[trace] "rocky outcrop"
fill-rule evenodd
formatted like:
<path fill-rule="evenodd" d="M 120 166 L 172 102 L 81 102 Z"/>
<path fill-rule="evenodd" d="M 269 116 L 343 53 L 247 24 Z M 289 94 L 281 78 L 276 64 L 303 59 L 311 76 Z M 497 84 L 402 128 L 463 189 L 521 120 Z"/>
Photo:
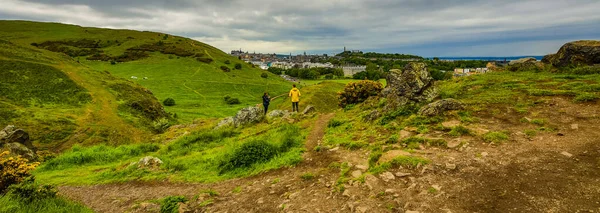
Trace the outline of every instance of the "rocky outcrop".
<path fill-rule="evenodd" d="M 526 63 L 533 63 L 537 62 L 537 59 L 536 59 L 532 57 L 526 57 L 528 58 L 523 58 L 516 60 L 514 60 L 509 62 L 509 65 L 521 64 Z"/>
<path fill-rule="evenodd" d="M 588 40 L 582 40 L 568 43 L 562 46 L 556 54 L 546 55 L 542 60 L 543 63 L 550 64 L 557 67 L 562 67 L 570 65 L 589 65 L 600 64 L 600 41 Z"/>
<path fill-rule="evenodd" d="M 403 106 L 410 103 L 414 103 L 430 101 L 437 97 L 438 93 L 434 85 L 434 80 L 427 69 L 426 64 L 422 63 L 408 63 L 403 70 L 392 69 L 386 77 L 387 83 L 386 87 L 383 89 L 382 94 L 387 100 L 387 105 L 385 109 L 387 111 L 393 110 L 400 106 Z"/>
<path fill-rule="evenodd" d="M 274 118 L 277 117 L 283 117 L 288 114 L 290 113 L 286 110 L 274 110 L 268 113 L 268 117 Z"/>
<path fill-rule="evenodd" d="M 305 115 L 316 111 L 315 107 L 311 105 L 309 105 L 303 110 L 302 114 L 304 114 Z"/>
<path fill-rule="evenodd" d="M 153 169 L 159 169 L 160 167 L 163 163 L 161 159 L 151 156 L 147 156 L 140 159 L 137 164 L 138 166 L 138 168 Z"/>
<path fill-rule="evenodd" d="M 454 99 L 449 98 L 451 99 L 445 99 L 434 102 L 427 105 L 423 107 L 419 110 L 419 115 L 426 116 L 435 116 L 443 114 L 446 111 L 455 110 L 459 110 L 464 109 L 464 105 L 460 102 Z"/>
<path fill-rule="evenodd" d="M 37 159 L 35 152 L 38 150 L 33 145 L 30 140 L 29 134 L 23 130 L 19 129 L 12 125 L 7 125 L 4 129 L 0 130 L 0 146 L 6 146 L 12 154 L 20 155 L 28 160 L 33 161 Z"/>
<path fill-rule="evenodd" d="M 217 128 L 219 128 L 229 126 L 233 126 L 238 127 L 253 123 L 255 123 L 261 121 L 264 117 L 264 112 L 260 107 L 254 106 L 252 107 L 247 107 L 242 109 L 233 117 L 229 117 L 222 120 L 217 124 Z"/>

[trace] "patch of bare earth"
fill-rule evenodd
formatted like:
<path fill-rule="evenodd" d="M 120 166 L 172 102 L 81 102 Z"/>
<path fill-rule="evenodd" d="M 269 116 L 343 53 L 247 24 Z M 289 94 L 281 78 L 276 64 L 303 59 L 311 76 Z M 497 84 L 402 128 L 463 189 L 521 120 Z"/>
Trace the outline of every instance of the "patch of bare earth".
<path fill-rule="evenodd" d="M 416 169 L 396 168 L 377 176 L 366 175 L 363 183 L 352 180 L 344 183 L 346 189 L 343 193 L 334 189 L 340 174 L 339 169 L 328 168 L 331 162 L 349 162 L 352 166 L 348 175 L 351 179 L 365 173 L 369 150 L 349 151 L 341 148 L 316 152 L 312 149 L 319 144 L 331 115 L 322 115 L 315 124 L 306 142 L 305 161 L 296 167 L 272 171 L 253 177 L 231 180 L 213 184 L 133 183 L 115 184 L 79 187 L 71 186 L 60 187 L 61 194 L 82 202 L 99 212 L 151 212 L 157 209 L 141 208 L 137 204 L 171 195 L 184 195 L 191 199 L 205 189 L 217 191 L 219 195 L 211 198 L 204 196 L 190 202 L 191 212 L 407 212 L 411 211 L 430 212 L 600 212 L 600 137 L 600 109 L 597 104 L 575 104 L 560 98 L 554 98 L 543 106 L 532 108 L 525 114 L 520 114 L 509 108 L 504 111 L 487 115 L 480 113 L 481 122 L 468 126 L 479 131 L 511 131 L 510 140 L 497 145 L 486 144 L 478 137 L 461 137 L 459 145 L 455 144 L 450 148 L 425 147 L 411 154 L 431 159 L 431 163 Z M 556 131 L 541 131 L 530 139 L 524 134 L 525 130 L 538 128 L 538 126 L 520 122 L 521 118 L 527 116 L 545 119 Z M 448 142 L 455 139 L 441 133 L 432 132 L 431 137 L 444 137 Z M 212 204 L 200 207 L 199 203 L 212 198 Z M 314 174 L 314 178 L 305 180 L 301 176 L 308 173 Z"/>

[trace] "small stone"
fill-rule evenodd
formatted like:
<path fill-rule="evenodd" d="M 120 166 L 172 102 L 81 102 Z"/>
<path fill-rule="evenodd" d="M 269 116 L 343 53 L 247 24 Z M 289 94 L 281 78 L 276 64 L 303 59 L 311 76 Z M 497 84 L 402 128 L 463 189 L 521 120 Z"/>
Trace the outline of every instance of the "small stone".
<path fill-rule="evenodd" d="M 571 129 L 573 130 L 577 130 L 579 128 L 578 124 L 571 124 Z"/>
<path fill-rule="evenodd" d="M 446 163 L 445 167 L 447 168 L 445 169 L 451 170 L 455 170 L 456 168 L 456 164 L 448 163 Z"/>
<path fill-rule="evenodd" d="M 296 192 L 294 193 L 293 193 L 289 195 L 289 199 L 293 199 L 297 197 L 298 197 L 299 193 L 300 192 Z"/>
<path fill-rule="evenodd" d="M 341 194 L 346 197 L 351 197 L 350 190 L 346 189 L 347 190 L 343 190 L 345 191 Z"/>
<path fill-rule="evenodd" d="M 483 152 L 482 151 L 481 156 L 484 157 L 488 156 L 488 153 L 487 152 Z"/>
<path fill-rule="evenodd" d="M 264 202 L 263 198 L 262 197 L 257 200 L 257 204 L 263 204 Z"/>
<path fill-rule="evenodd" d="M 405 211 L 405 213 L 421 213 L 418 211 L 414 211 L 409 210 Z"/>
<path fill-rule="evenodd" d="M 394 176 L 400 177 L 404 177 L 409 176 L 412 174 L 410 173 L 406 173 L 398 172 L 394 174 L 396 175 Z"/>
<path fill-rule="evenodd" d="M 336 147 L 334 148 L 328 150 L 332 152 L 339 150 L 339 147 Z"/>
<path fill-rule="evenodd" d="M 381 174 L 380 175 L 381 179 L 386 182 L 388 182 L 392 180 L 395 180 L 395 176 L 390 172 L 385 172 Z"/>
<path fill-rule="evenodd" d="M 362 172 L 360 170 L 356 170 L 351 173 L 352 177 L 357 178 L 359 178 L 362 174 Z"/>
<path fill-rule="evenodd" d="M 362 171 L 366 171 L 368 168 L 368 166 L 362 165 L 356 165 L 355 167 L 358 169 Z"/>
<path fill-rule="evenodd" d="M 360 206 L 361 207 L 356 207 L 356 212 L 359 213 L 364 213 L 368 212 L 369 208 L 368 210 L 368 207 Z"/>
<path fill-rule="evenodd" d="M 453 149 L 458 147 L 462 142 L 460 139 L 456 139 L 449 141 L 447 144 L 447 148 L 449 148 Z"/>
<path fill-rule="evenodd" d="M 432 189 L 433 188 L 438 191 L 442 190 L 441 189 L 441 186 L 437 185 L 432 185 Z"/>
<path fill-rule="evenodd" d="M 564 151 L 562 152 L 561 153 L 561 154 L 569 158 L 573 156 L 572 154 L 565 151 Z"/>
<path fill-rule="evenodd" d="M 386 189 L 385 192 L 385 194 L 392 194 L 396 192 L 394 189 Z"/>

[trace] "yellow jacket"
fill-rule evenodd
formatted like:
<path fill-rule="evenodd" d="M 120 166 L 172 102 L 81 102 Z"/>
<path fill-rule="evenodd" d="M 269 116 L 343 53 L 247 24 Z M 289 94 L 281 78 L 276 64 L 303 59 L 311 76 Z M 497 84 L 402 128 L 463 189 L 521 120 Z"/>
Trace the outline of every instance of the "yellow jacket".
<path fill-rule="evenodd" d="M 299 90 L 300 89 L 294 88 L 289 92 L 289 97 L 291 97 L 291 101 L 294 102 L 299 102 L 299 97 L 300 99 L 301 94 Z"/>

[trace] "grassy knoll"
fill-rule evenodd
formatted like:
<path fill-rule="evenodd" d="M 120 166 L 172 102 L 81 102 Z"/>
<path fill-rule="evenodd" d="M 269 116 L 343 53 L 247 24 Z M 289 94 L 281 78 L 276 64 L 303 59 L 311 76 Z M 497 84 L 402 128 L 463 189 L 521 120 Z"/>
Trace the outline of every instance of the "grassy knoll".
<path fill-rule="evenodd" d="M 213 130 L 205 129 L 187 135 L 164 145 L 156 144 L 124 145 L 116 147 L 101 145 L 86 147 L 75 146 L 70 150 L 53 159 L 42 164 L 34 173 L 38 180 L 45 183 L 58 184 L 90 184 L 131 181 L 146 181 L 167 180 L 175 182 L 213 182 L 233 178 L 247 176 L 282 167 L 295 165 L 302 160 L 301 154 L 304 150 L 303 145 L 307 130 L 301 126 L 307 126 L 302 123 L 297 125 L 289 124 L 273 124 L 261 123 L 250 128 Z M 135 163 L 144 156 L 155 156 L 164 161 L 163 165 L 158 169 L 139 168 Z M 311 118 L 302 122 L 312 122 Z M 256 150 L 250 152 L 246 150 Z"/>
<path fill-rule="evenodd" d="M 149 89 L 161 101 L 167 98 L 173 98 L 177 104 L 166 108 L 167 112 L 176 113 L 182 122 L 189 122 L 197 118 L 212 118 L 230 116 L 243 107 L 260 103 L 262 93 L 268 91 L 274 94 L 284 93 L 291 84 L 269 73 L 267 78 L 260 77 L 263 72 L 213 47 L 194 40 L 157 32 L 144 32 L 129 30 L 118 30 L 82 27 L 73 25 L 19 21 L 0 21 L 1 36 L 8 41 L 30 49 L 35 46 L 36 56 L 45 56 L 51 52 L 61 54 L 65 60 L 74 60 L 94 70 L 107 71 L 118 77 L 129 79 Z M 227 105 L 222 98 L 227 95 L 237 98 L 242 102 L 237 105 Z M 17 53 L 11 53 L 6 57 L 21 58 Z M 223 72 L 222 66 L 229 68 L 230 72 Z M 242 64 L 241 69 L 235 69 L 235 64 Z M 139 79 L 130 79 L 135 75 Z"/>

